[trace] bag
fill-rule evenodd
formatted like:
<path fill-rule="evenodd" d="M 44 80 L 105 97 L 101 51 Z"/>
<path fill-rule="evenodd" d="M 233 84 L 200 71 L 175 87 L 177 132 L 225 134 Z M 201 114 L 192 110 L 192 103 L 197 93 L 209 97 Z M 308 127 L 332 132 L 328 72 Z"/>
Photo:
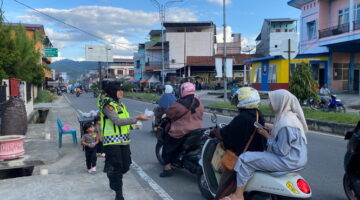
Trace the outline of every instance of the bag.
<path fill-rule="evenodd" d="M 230 150 L 226 150 L 225 154 L 224 155 L 221 160 L 221 163 L 225 169 L 230 171 L 234 169 L 235 166 L 238 159 L 238 155 L 234 152 Z M 254 137 L 256 132 L 256 127 L 252 134 L 244 149 L 243 153 L 246 152 L 250 145 Z M 258 113 L 257 111 L 256 114 L 256 122 L 258 122 L 258 117 L 259 119 Z"/>
<path fill-rule="evenodd" d="M 216 171 L 220 172 L 222 167 L 221 163 L 221 159 L 223 158 L 225 151 L 223 145 L 223 143 L 218 143 L 215 150 L 212 158 L 211 163 L 213 167 Z"/>

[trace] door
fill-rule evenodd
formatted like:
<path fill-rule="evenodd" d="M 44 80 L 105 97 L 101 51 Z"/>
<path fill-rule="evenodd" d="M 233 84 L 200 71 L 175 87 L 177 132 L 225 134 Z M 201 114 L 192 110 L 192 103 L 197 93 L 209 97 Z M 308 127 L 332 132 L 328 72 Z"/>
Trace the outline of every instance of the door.
<path fill-rule="evenodd" d="M 325 82 L 325 69 L 323 68 L 324 69 L 319 69 L 319 86 L 322 86 Z"/>
<path fill-rule="evenodd" d="M 360 73 L 359 75 L 360 71 L 359 69 L 355 69 L 354 72 L 354 85 L 353 87 L 355 92 L 359 92 L 359 79 Z"/>
<path fill-rule="evenodd" d="M 262 65 L 261 80 L 262 80 L 261 87 L 261 91 L 269 91 L 268 75 L 269 65 L 269 61 L 264 61 Z"/>

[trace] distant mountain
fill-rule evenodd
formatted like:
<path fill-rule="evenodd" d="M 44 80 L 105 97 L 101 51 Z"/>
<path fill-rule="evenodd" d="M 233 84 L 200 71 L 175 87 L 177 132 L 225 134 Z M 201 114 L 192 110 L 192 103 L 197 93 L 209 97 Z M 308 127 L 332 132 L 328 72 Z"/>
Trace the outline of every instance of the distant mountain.
<path fill-rule="evenodd" d="M 56 61 L 49 65 L 50 68 L 55 69 L 56 72 L 67 72 L 67 73 L 70 78 L 70 80 L 74 80 L 79 78 L 81 74 L 85 74 L 86 72 L 90 70 L 94 70 L 98 69 L 98 64 L 97 62 L 81 61 L 75 61 L 67 59 L 63 59 L 65 60 Z"/>

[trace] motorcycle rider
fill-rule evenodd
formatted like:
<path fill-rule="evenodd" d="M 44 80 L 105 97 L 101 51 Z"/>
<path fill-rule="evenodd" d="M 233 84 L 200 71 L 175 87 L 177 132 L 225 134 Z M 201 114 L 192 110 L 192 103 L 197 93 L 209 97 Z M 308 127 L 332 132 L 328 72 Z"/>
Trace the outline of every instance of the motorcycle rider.
<path fill-rule="evenodd" d="M 220 129 L 218 128 L 211 131 L 209 134 L 216 137 L 222 141 L 226 149 L 233 151 L 236 155 L 240 155 L 243 151 L 252 134 L 253 134 L 255 129 L 254 124 L 258 117 L 258 122 L 264 126 L 265 122 L 264 118 L 262 114 L 258 109 L 260 102 L 260 97 L 258 91 L 253 88 L 249 87 L 242 87 L 236 91 L 237 97 L 239 102 L 237 105 L 239 114 L 226 126 Z M 226 188 L 234 186 L 236 179 L 236 175 L 233 171 L 229 171 L 225 169 L 222 170 L 222 175 L 217 193 L 215 199 L 218 199 L 225 195 Z M 253 139 L 247 151 L 264 151 L 266 146 L 266 139 L 262 136 L 260 134 L 256 134 Z"/>
<path fill-rule="evenodd" d="M 258 128 L 258 133 L 267 138 L 267 151 L 261 152 L 246 152 L 240 155 L 234 169 L 237 174 L 237 189 L 233 194 L 222 199 L 223 200 L 244 200 L 243 194 L 247 183 L 254 173 L 256 171 L 269 171 L 273 172 L 280 171 L 289 171 L 301 168 L 305 166 L 307 162 L 307 139 L 305 133 L 308 129 L 303 111 L 297 98 L 287 90 L 276 90 L 269 93 L 270 102 L 269 107 L 276 113 L 274 127 L 271 132 L 271 134 L 266 130 L 262 128 Z"/>
<path fill-rule="evenodd" d="M 171 122 L 169 133 L 165 135 L 162 158 L 163 157 L 165 164 L 164 169 L 162 173 L 160 173 L 160 177 L 168 177 L 173 175 L 173 170 L 172 165 L 176 160 L 178 156 L 181 151 L 182 145 L 186 138 L 186 135 L 192 131 L 202 128 L 203 122 L 203 118 L 204 106 L 199 99 L 195 97 L 195 86 L 189 82 L 184 82 L 180 88 L 181 98 L 169 107 L 166 113 Z"/>
<path fill-rule="evenodd" d="M 331 97 L 331 93 L 329 89 L 328 89 L 326 84 L 323 84 L 323 85 L 319 91 L 320 97 L 322 102 L 324 102 L 326 106 L 329 105 L 332 99 Z"/>
<path fill-rule="evenodd" d="M 156 127 L 159 123 L 163 114 L 165 114 L 166 111 L 168 107 L 172 105 L 175 101 L 176 103 L 176 98 L 174 94 L 173 93 L 173 87 L 170 85 L 165 85 L 165 92 L 163 96 L 157 101 L 153 103 L 160 105 L 154 108 L 155 123 L 155 125 Z"/>
<path fill-rule="evenodd" d="M 122 179 L 124 174 L 128 171 L 131 163 L 130 149 L 129 144 L 131 141 L 129 136 L 131 127 L 130 125 L 136 124 L 137 120 L 145 121 L 147 118 L 143 114 L 139 115 L 134 118 L 131 118 L 124 104 L 120 101 L 123 96 L 123 92 L 120 83 L 116 82 L 106 84 L 105 91 L 109 99 L 102 105 L 100 114 L 101 120 L 101 124 L 103 135 L 103 140 L 104 150 L 106 154 L 106 163 L 109 167 L 107 174 L 110 184 L 110 188 L 116 192 L 116 196 L 115 200 L 124 200 L 122 187 L 123 183 Z"/>

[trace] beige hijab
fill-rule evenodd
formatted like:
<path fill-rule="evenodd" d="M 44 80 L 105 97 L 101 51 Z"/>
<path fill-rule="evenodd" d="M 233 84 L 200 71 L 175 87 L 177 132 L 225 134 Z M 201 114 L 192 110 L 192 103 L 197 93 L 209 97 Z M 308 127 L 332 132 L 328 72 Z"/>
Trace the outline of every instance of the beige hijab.
<path fill-rule="evenodd" d="M 307 139 L 305 133 L 308 129 L 308 127 L 304 115 L 303 111 L 301 107 L 297 98 L 292 94 L 289 91 L 281 89 L 282 90 L 277 90 L 269 92 L 269 96 L 271 104 L 276 114 L 275 119 L 274 127 L 272 132 L 272 136 L 276 137 L 277 133 L 279 132 L 281 128 L 286 127 L 291 127 L 300 129 L 302 137 L 307 144 Z"/>

